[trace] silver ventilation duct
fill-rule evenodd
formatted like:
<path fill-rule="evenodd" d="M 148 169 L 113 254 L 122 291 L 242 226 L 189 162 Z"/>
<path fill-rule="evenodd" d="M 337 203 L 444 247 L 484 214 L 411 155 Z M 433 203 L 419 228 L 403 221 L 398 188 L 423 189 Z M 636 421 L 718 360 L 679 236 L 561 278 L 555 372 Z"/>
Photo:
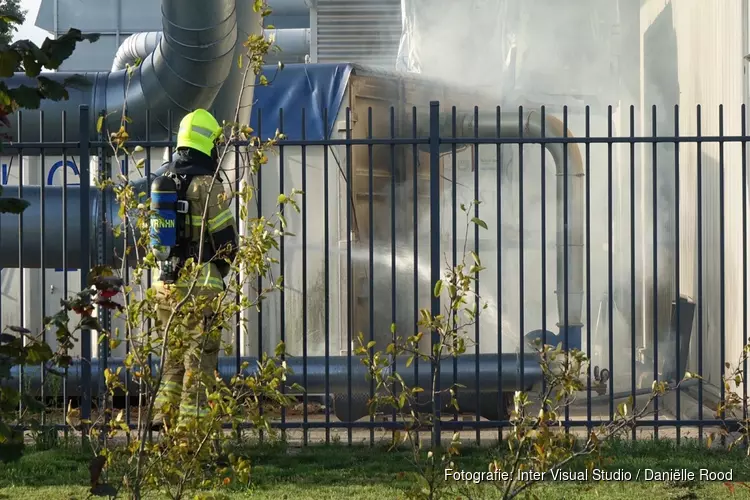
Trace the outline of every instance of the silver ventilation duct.
<path fill-rule="evenodd" d="M 124 69 L 129 65 L 133 65 L 138 59 L 142 60 L 155 50 L 161 39 L 162 32 L 156 31 L 152 32 L 143 32 L 134 34 L 125 39 L 119 47 L 114 59 L 111 71 L 115 72 Z M 291 55 L 296 56 L 308 54 L 310 49 L 311 33 L 309 28 L 299 28 L 297 29 L 270 29 L 264 30 L 264 36 L 268 39 L 273 38 L 275 45 L 281 50 L 281 55 Z"/>
<path fill-rule="evenodd" d="M 63 139 L 62 112 L 66 111 L 65 133 L 68 140 L 79 137 L 79 105 L 89 105 L 91 123 L 95 123 L 97 115 L 106 111 L 110 123 L 118 124 L 122 109 L 127 103 L 127 114 L 132 119 L 128 131 L 132 139 L 144 139 L 148 126 L 154 138 L 164 137 L 170 111 L 175 127 L 183 115 L 196 108 L 216 108 L 221 91 L 228 83 L 243 77 L 235 62 L 237 52 L 242 51 L 247 31 L 261 32 L 261 18 L 244 1 L 236 5 L 236 0 L 220 0 L 213 2 L 188 2 L 184 0 L 162 0 L 163 35 L 153 51 L 144 58 L 142 64 L 128 77 L 127 71 L 85 73 L 81 75 L 90 83 L 90 87 L 70 90 L 70 100 L 60 102 L 44 101 L 41 108 L 45 114 L 44 121 L 40 124 L 40 113 L 26 112 L 19 127 L 17 114 L 10 117 L 12 141 L 26 143 L 40 141 L 40 129 L 46 142 L 57 142 Z M 18 72 L 5 83 L 12 88 L 22 85 L 36 86 L 36 81 Z M 74 73 L 50 72 L 43 75 L 57 81 L 62 81 Z M 23 155 L 39 154 L 33 147 L 23 149 Z M 237 97 L 237 93 L 233 97 L 232 110 L 236 107 Z M 150 111 L 150 123 L 146 123 L 146 111 Z M 50 149 L 45 149 L 45 154 L 56 154 Z"/>
<path fill-rule="evenodd" d="M 162 37 L 162 32 L 158 31 L 144 32 L 136 33 L 126 38 L 120 45 L 115 55 L 111 69 L 112 72 L 123 70 L 129 65 L 133 65 L 136 60 L 142 59 L 152 52 L 159 43 Z"/>

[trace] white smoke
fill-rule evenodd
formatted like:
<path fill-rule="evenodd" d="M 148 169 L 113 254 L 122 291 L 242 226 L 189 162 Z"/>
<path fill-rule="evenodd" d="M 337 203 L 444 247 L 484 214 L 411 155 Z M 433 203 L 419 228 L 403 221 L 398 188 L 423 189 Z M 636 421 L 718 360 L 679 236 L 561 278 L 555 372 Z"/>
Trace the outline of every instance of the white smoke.
<path fill-rule="evenodd" d="M 635 128 L 637 136 L 651 131 L 642 129 L 637 90 L 630 80 L 640 56 L 622 35 L 623 25 L 632 22 L 633 8 L 616 0 L 584 0 L 563 3 L 552 0 L 465 0 L 402 0 L 403 31 L 397 67 L 472 93 L 476 101 L 491 102 L 509 112 L 546 105 L 548 115 L 563 119 L 562 106 L 569 106 L 569 128 L 577 138 L 585 135 L 584 106 L 590 106 L 590 134 L 595 137 L 608 136 L 608 104 L 613 108 L 613 136 L 629 136 L 629 105 L 636 105 Z M 637 345 L 642 344 L 644 307 L 642 297 L 652 301 L 650 286 L 653 282 L 651 224 L 658 224 L 658 264 L 657 268 L 659 323 L 655 329 L 667 334 L 674 276 L 673 204 L 673 147 L 660 145 L 656 216 L 652 210 L 650 174 L 641 175 L 641 169 L 650 169 L 650 155 L 641 144 L 635 149 L 636 192 L 631 194 L 629 145 L 612 146 L 612 249 L 608 245 L 609 203 L 609 152 L 606 144 L 591 144 L 590 243 L 591 269 L 589 293 L 591 317 L 587 319 L 584 301 L 584 349 L 587 329 L 591 329 L 593 362 L 609 369 L 609 337 L 613 338 L 615 391 L 631 387 L 631 334 L 635 327 Z M 485 296 L 502 306 L 493 313 L 496 331 L 480 335 L 487 345 L 481 351 L 494 352 L 498 325 L 503 325 L 503 350 L 515 350 L 523 334 L 543 327 L 557 334 L 558 328 L 556 244 L 556 213 L 563 201 L 557 199 L 554 162 L 546 152 L 544 178 L 541 174 L 541 149 L 538 145 L 516 146 L 503 146 L 503 165 L 498 170 L 494 146 L 480 147 L 481 214 L 495 234 L 500 235 L 493 245 L 484 233 L 479 252 L 487 269 L 479 280 Z M 668 118 L 673 96 L 655 79 L 649 83 L 661 91 L 650 93 L 647 106 L 658 105 L 660 113 Z M 546 283 L 544 295 L 541 282 L 542 216 L 541 179 L 546 185 L 545 211 Z M 473 173 L 459 174 L 459 203 L 473 199 Z M 660 359 L 674 365 L 674 341 L 661 340 Z M 444 99 L 459 108 L 471 110 L 479 102 L 463 102 L 452 94 Z M 631 241 L 631 196 L 636 205 L 636 242 Z M 631 285 L 631 248 L 636 247 L 635 291 Z M 519 243 L 524 242 L 523 278 L 520 273 Z M 502 191 L 493 190 L 496 175 L 501 175 Z M 449 155 L 445 161 L 447 184 L 451 181 Z M 613 262 L 611 294 L 609 278 L 609 251 Z M 502 274 L 498 277 L 497 251 L 501 253 Z M 546 316 L 542 316 L 542 294 L 546 299 Z M 636 299 L 635 317 L 631 312 L 633 294 Z M 442 195 L 450 201 L 450 189 L 446 187 Z M 521 213 L 523 217 L 523 236 L 519 238 Z M 613 301 L 610 333 L 609 302 Z M 460 157 L 465 162 L 471 155 L 471 150 Z M 523 176 L 523 202 L 521 198 L 521 171 Z M 503 221 L 496 218 L 500 208 Z M 584 144 L 579 145 L 585 159 Z M 666 131 L 663 121 L 659 130 Z"/>

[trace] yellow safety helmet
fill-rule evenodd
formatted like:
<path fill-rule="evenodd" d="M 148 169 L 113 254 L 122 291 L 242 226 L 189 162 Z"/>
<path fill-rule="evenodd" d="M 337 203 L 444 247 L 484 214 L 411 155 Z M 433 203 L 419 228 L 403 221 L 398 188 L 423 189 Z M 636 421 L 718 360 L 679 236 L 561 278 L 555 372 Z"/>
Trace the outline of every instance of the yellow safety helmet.
<path fill-rule="evenodd" d="M 198 109 L 188 114 L 181 120 L 178 133 L 177 142 L 177 148 L 187 147 L 195 149 L 211 157 L 211 152 L 214 147 L 214 143 L 221 133 L 222 129 L 218 122 L 209 112 L 204 109 Z"/>

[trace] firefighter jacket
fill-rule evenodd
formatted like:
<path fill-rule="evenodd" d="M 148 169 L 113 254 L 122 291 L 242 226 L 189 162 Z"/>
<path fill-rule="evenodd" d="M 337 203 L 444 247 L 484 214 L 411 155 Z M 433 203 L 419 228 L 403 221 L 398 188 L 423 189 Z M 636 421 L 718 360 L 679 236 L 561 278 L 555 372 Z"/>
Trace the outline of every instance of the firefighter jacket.
<path fill-rule="evenodd" d="M 238 241 L 236 223 L 231 206 L 231 197 L 226 194 L 224 178 L 219 174 L 213 179 L 217 166 L 215 160 L 195 150 L 189 149 L 178 150 L 168 168 L 184 186 L 180 190 L 182 195 L 189 205 L 189 213 L 185 216 L 184 227 L 184 239 L 179 242 L 180 252 L 185 260 L 192 258 L 197 261 L 199 254 L 201 232 L 204 238 L 202 254 L 204 263 L 196 286 L 208 291 L 220 291 L 224 289 L 224 278 L 229 270 L 229 264 L 236 254 Z M 178 281 L 176 288 L 187 288 L 190 284 Z M 213 256 L 221 251 L 218 257 Z"/>

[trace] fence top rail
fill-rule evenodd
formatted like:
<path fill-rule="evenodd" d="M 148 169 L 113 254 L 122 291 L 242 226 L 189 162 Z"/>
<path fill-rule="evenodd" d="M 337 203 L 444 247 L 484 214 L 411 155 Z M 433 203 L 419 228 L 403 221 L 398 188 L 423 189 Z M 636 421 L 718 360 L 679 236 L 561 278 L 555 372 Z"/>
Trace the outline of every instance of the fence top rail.
<path fill-rule="evenodd" d="M 539 145 L 554 144 L 647 144 L 670 143 L 715 143 L 719 144 L 732 143 L 750 143 L 750 135 L 714 136 L 692 136 L 660 135 L 658 136 L 628 136 L 552 137 L 468 137 L 442 136 L 438 138 L 440 144 L 455 145 L 518 145 L 535 144 Z M 410 146 L 429 145 L 430 137 L 406 138 L 329 139 L 325 140 L 279 140 L 277 147 L 305 147 L 385 145 L 395 145 Z M 10 152 L 16 153 L 31 150 L 60 149 L 67 150 L 71 153 L 80 152 L 81 142 L 20 142 L 3 144 L 0 155 Z M 175 141 L 131 141 L 127 143 L 133 147 L 140 146 L 146 148 L 175 148 Z M 111 145 L 102 141 L 92 141 L 88 143 L 90 152 L 98 153 L 108 149 Z M 233 141 L 232 145 L 239 148 L 250 145 L 250 141 Z"/>

